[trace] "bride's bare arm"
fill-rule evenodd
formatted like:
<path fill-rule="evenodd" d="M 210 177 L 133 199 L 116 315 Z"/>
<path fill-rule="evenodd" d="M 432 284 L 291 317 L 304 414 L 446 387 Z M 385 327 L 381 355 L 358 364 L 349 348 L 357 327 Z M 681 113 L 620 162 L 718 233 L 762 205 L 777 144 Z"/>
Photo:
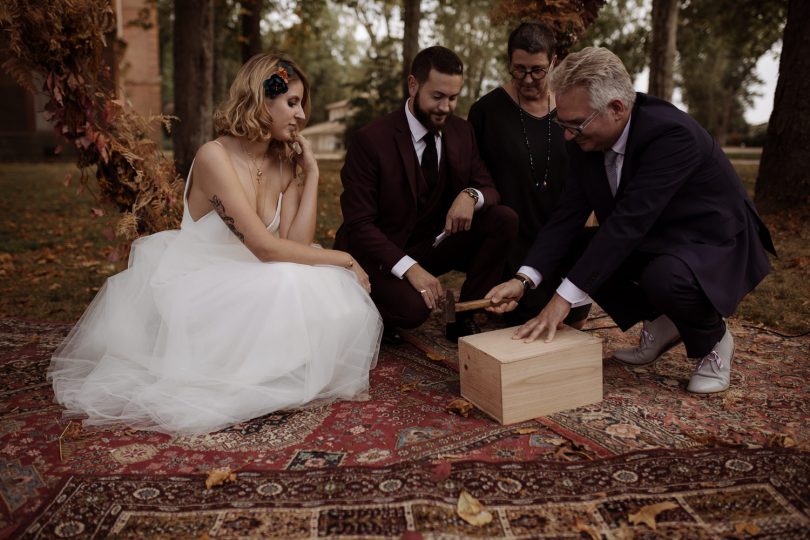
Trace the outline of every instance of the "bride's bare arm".
<path fill-rule="evenodd" d="M 319 249 L 294 241 L 276 237 L 269 232 L 246 197 L 225 150 L 217 144 L 207 143 L 197 153 L 193 173 L 191 190 L 201 190 L 208 202 L 237 238 L 261 261 L 281 261 L 308 264 L 327 264 L 354 269 L 359 266 L 348 253 L 336 250 Z M 367 277 L 361 268 L 358 276 L 363 285 L 367 284 Z"/>
<path fill-rule="evenodd" d="M 284 195 L 279 232 L 280 237 L 306 244 L 311 244 L 315 234 L 317 214 L 317 201 L 319 177 L 319 169 L 310 144 L 308 140 L 299 134 L 296 138 L 303 152 L 294 161 L 302 168 L 297 178 L 293 178 L 285 190 Z M 295 163 L 291 167 L 295 170 Z"/>

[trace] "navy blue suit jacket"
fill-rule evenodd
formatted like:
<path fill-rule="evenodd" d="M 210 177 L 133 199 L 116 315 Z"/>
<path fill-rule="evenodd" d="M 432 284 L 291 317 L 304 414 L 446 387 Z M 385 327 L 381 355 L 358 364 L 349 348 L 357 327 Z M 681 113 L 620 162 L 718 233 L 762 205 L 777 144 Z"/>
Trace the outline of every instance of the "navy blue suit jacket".
<path fill-rule="evenodd" d="M 567 275 L 568 279 L 587 293 L 594 294 L 634 251 L 675 256 L 688 265 L 716 310 L 724 316 L 732 314 L 740 300 L 766 276 L 771 266 L 763 247 L 775 253 L 770 236 L 733 167 L 713 137 L 691 117 L 668 102 L 638 92 L 632 113 L 619 188 L 615 198 L 611 194 L 605 170 L 603 152 L 584 152 L 574 141 L 568 144 L 570 171 L 560 205 L 540 233 L 524 264 L 531 266 L 546 276 L 554 272 L 593 210 L 601 226 L 585 251 Z"/>

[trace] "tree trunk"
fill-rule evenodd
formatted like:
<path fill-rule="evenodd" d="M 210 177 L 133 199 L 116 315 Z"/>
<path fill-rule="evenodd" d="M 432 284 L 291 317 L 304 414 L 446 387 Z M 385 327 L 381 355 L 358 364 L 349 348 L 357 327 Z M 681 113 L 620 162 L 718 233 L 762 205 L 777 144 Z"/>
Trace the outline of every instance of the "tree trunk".
<path fill-rule="evenodd" d="M 403 46 L 402 85 L 404 99 L 408 98 L 408 92 L 407 79 L 410 72 L 411 63 L 414 57 L 419 52 L 419 24 L 421 19 L 420 0 L 403 0 L 403 17 L 404 29 Z"/>
<path fill-rule="evenodd" d="M 174 113 L 178 120 L 173 127 L 174 156 L 178 173 L 185 178 L 188 172 L 197 149 L 212 137 L 213 45 L 213 0 L 175 0 L 174 55 Z"/>
<path fill-rule="evenodd" d="M 243 63 L 262 51 L 260 24 L 262 13 L 262 0 L 241 0 L 241 13 L 240 17 L 241 27 L 241 54 Z"/>
<path fill-rule="evenodd" d="M 805 0 L 789 0 L 788 14 L 783 36 L 783 42 L 773 109 L 769 122 L 755 190 L 757 204 L 764 210 L 773 211 L 810 204 L 810 174 L 807 169 L 810 162 L 810 81 L 810 31 L 810 3 Z"/>
<path fill-rule="evenodd" d="M 679 4 L 679 0 L 653 0 L 652 11 L 652 25 L 650 55 L 650 68 L 648 93 L 671 102 L 674 86 L 673 76 L 676 51 L 676 38 Z"/>

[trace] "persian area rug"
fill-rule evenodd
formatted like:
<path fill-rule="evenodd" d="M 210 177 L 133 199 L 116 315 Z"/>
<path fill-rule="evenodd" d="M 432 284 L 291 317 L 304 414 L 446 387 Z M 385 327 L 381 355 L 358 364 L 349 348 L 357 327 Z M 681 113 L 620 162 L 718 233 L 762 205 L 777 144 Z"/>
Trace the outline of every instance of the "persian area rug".
<path fill-rule="evenodd" d="M 417 531 L 424 538 L 643 537 L 650 534 L 693 538 L 756 535 L 784 538 L 810 537 L 807 484 L 810 443 L 810 338 L 783 339 L 731 320 L 737 346 L 731 390 L 716 396 L 694 396 L 683 390 L 693 367 L 679 346 L 651 366 L 630 369 L 609 359 L 612 350 L 638 340 L 637 332 L 624 335 L 597 314 L 588 324 L 605 342 L 603 402 L 509 426 L 502 426 L 477 411 L 464 418 L 447 410 L 448 404 L 460 395 L 454 346 L 440 336 L 438 319 L 407 335 L 408 343 L 383 348 L 367 400 L 275 413 L 202 437 L 175 437 L 126 429 L 86 430 L 63 420 L 45 375 L 50 355 L 69 330 L 70 325 L 0 319 L 0 499 L 0 537 L 150 537 L 400 538 L 405 531 Z M 462 489 L 479 499 L 494 518 L 488 525 L 471 526 L 456 515 L 455 504 Z M 207 490 L 204 483 L 209 471 L 225 468 L 234 472 L 234 480 Z"/>
<path fill-rule="evenodd" d="M 465 462 L 454 465 L 448 477 L 439 480 L 426 464 L 417 462 L 380 468 L 358 467 L 296 472 L 240 472 L 235 479 L 219 488 L 205 489 L 200 478 L 185 476 L 124 475 L 118 476 L 71 476 L 61 485 L 45 509 L 22 533 L 21 538 L 107 537 L 122 538 L 183 537 L 193 538 L 242 537 L 290 539 L 331 538 L 400 538 L 408 531 L 418 532 L 421 538 L 547 538 L 576 537 L 582 532 L 593 538 L 638 538 L 654 534 L 669 538 L 713 538 L 738 535 L 775 538 L 798 538 L 810 535 L 810 455 L 787 451 L 722 449 L 693 451 L 656 450 L 582 464 Z M 483 503 L 493 519 L 480 526 L 470 525 L 456 516 L 456 501 L 460 491 L 467 491 Z"/>

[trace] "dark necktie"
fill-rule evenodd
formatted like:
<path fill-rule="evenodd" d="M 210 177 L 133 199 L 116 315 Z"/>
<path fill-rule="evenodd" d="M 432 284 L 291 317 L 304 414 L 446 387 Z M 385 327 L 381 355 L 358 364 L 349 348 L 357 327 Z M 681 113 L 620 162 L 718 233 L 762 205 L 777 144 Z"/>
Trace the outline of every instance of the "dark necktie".
<path fill-rule="evenodd" d="M 433 191 L 438 183 L 439 171 L 438 157 L 434 134 L 429 132 L 422 139 L 426 144 L 422 157 L 421 164 L 422 171 L 429 191 Z"/>
<path fill-rule="evenodd" d="M 618 176 L 616 168 L 616 162 L 619 154 L 611 149 L 610 149 L 605 152 L 605 166 L 610 188 L 613 195 L 615 196 L 618 188 Z"/>

